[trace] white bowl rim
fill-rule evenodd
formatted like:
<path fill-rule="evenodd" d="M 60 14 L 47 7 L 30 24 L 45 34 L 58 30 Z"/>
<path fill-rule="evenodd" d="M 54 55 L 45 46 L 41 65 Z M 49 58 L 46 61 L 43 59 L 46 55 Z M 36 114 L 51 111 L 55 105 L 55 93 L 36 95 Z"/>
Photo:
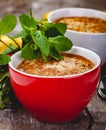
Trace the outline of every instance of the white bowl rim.
<path fill-rule="evenodd" d="M 23 72 L 19 70 L 14 67 L 13 68 L 12 61 L 9 62 L 9 67 L 16 72 L 21 73 L 19 74 L 25 75 L 30 77 L 43 78 L 64 78 L 62 79 L 67 78 L 75 78 L 76 76 L 76 78 L 83 75 L 87 74 L 93 71 L 101 65 L 101 60 L 99 56 L 99 55 L 92 51 L 88 49 L 82 47 L 74 46 L 72 47 L 77 48 L 84 50 L 87 50 L 88 52 L 93 54 L 94 55 L 98 58 L 98 64 L 96 65 L 91 69 L 85 72 L 78 74 L 69 75 L 59 76 L 43 76 L 30 74 Z M 13 56 L 17 54 L 20 54 L 22 52 L 20 51 L 17 52 L 11 56 L 11 60 Z"/>
<path fill-rule="evenodd" d="M 101 13 L 105 15 L 106 15 L 106 13 L 100 10 L 88 8 L 76 7 L 65 7 L 67 8 L 62 8 L 56 9 L 50 12 L 50 14 L 48 16 L 48 21 L 51 22 L 52 22 L 50 19 L 50 18 L 52 14 L 57 12 L 60 11 L 65 10 L 70 10 L 70 9 L 74 10 L 72 9 L 79 10 L 77 9 L 81 10 L 92 11 Z M 95 33 L 89 32 L 91 33 L 87 32 L 83 32 L 79 31 L 80 32 L 76 31 L 67 29 L 67 31 L 74 33 L 78 33 L 86 35 L 106 35 L 106 33 L 100 33 L 102 32 Z M 99 16 L 98 17 L 99 19 Z"/>

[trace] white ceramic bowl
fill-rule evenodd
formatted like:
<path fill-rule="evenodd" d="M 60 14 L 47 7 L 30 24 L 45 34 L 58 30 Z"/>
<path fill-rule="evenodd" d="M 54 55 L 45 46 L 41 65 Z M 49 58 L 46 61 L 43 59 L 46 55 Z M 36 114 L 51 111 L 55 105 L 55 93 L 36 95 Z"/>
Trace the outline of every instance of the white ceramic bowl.
<path fill-rule="evenodd" d="M 92 33 L 80 32 L 69 30 L 67 30 L 65 35 L 72 40 L 72 41 L 75 46 L 79 46 L 87 48 L 92 50 L 93 51 L 94 51 L 99 55 L 102 60 L 102 64 L 105 64 L 106 62 L 106 33 Z M 55 10 L 50 13 L 48 17 L 48 21 L 51 22 L 52 22 L 58 19 L 63 17 L 80 16 L 92 17 L 96 17 L 106 20 L 106 14 L 105 12 L 93 9 L 81 8 L 60 8 L 62 9 Z"/>

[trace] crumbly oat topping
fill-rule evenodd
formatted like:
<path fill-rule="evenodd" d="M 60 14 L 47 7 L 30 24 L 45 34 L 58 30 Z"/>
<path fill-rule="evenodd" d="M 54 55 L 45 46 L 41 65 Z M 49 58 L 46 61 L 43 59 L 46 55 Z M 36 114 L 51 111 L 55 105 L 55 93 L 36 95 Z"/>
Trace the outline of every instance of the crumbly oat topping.
<path fill-rule="evenodd" d="M 65 23 L 67 24 L 67 28 L 70 30 L 78 31 L 82 32 L 95 33 L 106 33 L 106 21 L 102 19 L 98 18 L 95 18 L 91 17 L 93 18 L 89 17 L 66 17 L 59 19 L 54 22 L 56 23 L 60 23 L 58 22 Z"/>
<path fill-rule="evenodd" d="M 60 76 L 69 75 L 82 73 L 87 71 L 93 68 L 94 67 L 94 63 L 87 59 L 81 56 L 72 54 L 64 53 L 62 54 L 64 57 L 62 60 L 58 61 L 53 60 L 48 62 L 45 62 L 41 59 L 36 60 L 38 59 L 36 59 L 31 61 L 25 60 L 16 68 L 19 69 L 21 71 L 31 74 L 43 76 Z"/>

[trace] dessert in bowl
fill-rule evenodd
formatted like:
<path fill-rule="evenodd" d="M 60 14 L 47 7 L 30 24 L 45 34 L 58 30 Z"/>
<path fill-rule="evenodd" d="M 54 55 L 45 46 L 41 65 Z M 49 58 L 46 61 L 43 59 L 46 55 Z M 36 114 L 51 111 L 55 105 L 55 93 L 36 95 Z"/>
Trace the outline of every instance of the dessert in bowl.
<path fill-rule="evenodd" d="M 72 7 L 74 8 L 63 8 L 52 11 L 48 16 L 48 21 L 51 22 L 63 22 L 67 24 L 68 26 L 67 25 L 67 30 L 65 35 L 69 38 L 71 39 L 74 44 L 74 45 L 84 47 L 90 49 L 98 54 L 102 60 L 102 64 L 103 66 L 106 62 L 106 55 L 105 51 L 106 45 L 106 14 L 105 12 L 93 9 L 82 8 L 78 8 Z M 69 22 L 70 24 L 69 26 L 68 24 Z M 67 19 L 68 17 L 68 21 Z M 94 23 L 91 23 L 92 22 Z"/>
<path fill-rule="evenodd" d="M 17 97 L 24 107 L 37 119 L 41 121 L 55 123 L 60 123 L 69 121 L 74 119 L 78 116 L 91 100 L 92 99 L 97 87 L 99 82 L 100 74 L 101 61 L 99 56 L 94 52 L 88 49 L 80 47 L 74 46 L 73 45 L 72 49 L 67 52 L 68 53 L 69 53 L 82 56 L 90 60 L 94 64 L 93 68 L 90 69 L 85 72 L 80 73 L 76 74 L 71 74 L 58 76 L 54 76 L 30 74 L 22 71 L 16 68 L 23 62 L 24 59 L 20 56 L 20 51 L 12 55 L 9 65 L 10 78 L 13 89 Z"/>
<path fill-rule="evenodd" d="M 19 33 L 14 36 L 16 38 L 21 37 L 23 45 L 20 51 L 16 50 L 9 60 L 9 70 L 11 85 L 17 97 L 21 103 L 32 115 L 32 116 L 41 121 L 55 123 L 60 123 L 69 121 L 75 119 L 82 111 L 87 105 L 93 97 L 99 82 L 100 76 L 101 60 L 99 56 L 94 52 L 88 49 L 82 48 L 83 47 L 73 46 L 73 45 L 70 39 L 64 36 L 66 29 L 66 24 L 61 23 L 57 24 L 50 23 L 46 20 L 36 20 L 33 16 L 31 11 L 30 15 L 26 14 L 22 14 L 19 16 L 19 20 L 23 29 Z M 10 49 L 12 48 L 7 48 Z"/>

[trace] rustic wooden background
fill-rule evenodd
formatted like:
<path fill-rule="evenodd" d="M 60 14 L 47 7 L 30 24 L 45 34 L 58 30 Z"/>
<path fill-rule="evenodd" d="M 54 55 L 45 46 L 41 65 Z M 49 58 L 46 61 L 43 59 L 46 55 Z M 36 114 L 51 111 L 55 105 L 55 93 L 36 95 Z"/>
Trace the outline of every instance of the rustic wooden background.
<path fill-rule="evenodd" d="M 42 17 L 45 12 L 53 10 L 58 8 L 67 7 L 77 7 L 92 8 L 102 10 L 106 9 L 106 0 L 0 0 L 0 16 L 2 16 L 7 13 L 11 13 L 18 14 L 24 12 L 29 12 L 30 9 L 32 9 L 35 15 L 35 17 L 40 18 Z"/>

